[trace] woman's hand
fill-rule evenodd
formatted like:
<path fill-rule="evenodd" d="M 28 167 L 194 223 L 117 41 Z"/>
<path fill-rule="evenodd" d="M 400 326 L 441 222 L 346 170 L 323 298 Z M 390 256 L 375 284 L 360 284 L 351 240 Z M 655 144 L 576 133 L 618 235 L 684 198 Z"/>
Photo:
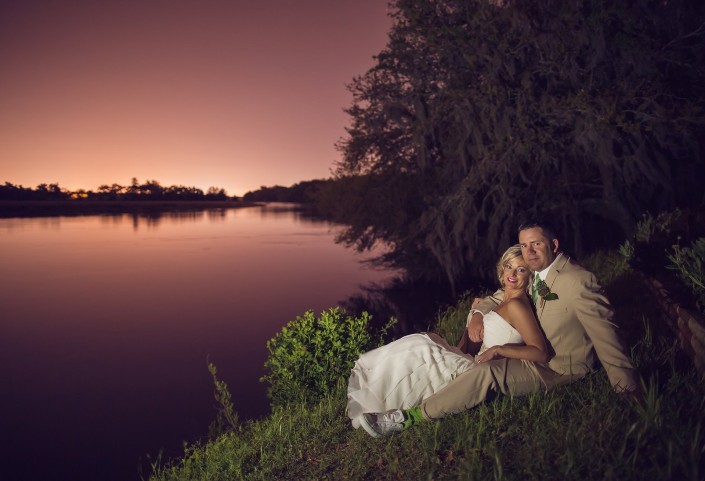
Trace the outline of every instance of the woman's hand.
<path fill-rule="evenodd" d="M 503 358 L 504 357 L 500 352 L 502 346 L 493 346 L 486 350 L 481 354 L 475 357 L 475 361 L 478 363 L 486 362 L 494 360 Z"/>

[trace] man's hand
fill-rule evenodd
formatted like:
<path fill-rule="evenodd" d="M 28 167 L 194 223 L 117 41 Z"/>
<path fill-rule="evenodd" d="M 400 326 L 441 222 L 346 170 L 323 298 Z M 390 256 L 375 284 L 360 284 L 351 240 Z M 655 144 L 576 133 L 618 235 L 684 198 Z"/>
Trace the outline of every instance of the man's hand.
<path fill-rule="evenodd" d="M 476 312 L 471 316 L 467 330 L 469 338 L 474 342 L 480 342 L 483 340 L 484 330 L 484 325 L 483 316 L 480 312 Z"/>

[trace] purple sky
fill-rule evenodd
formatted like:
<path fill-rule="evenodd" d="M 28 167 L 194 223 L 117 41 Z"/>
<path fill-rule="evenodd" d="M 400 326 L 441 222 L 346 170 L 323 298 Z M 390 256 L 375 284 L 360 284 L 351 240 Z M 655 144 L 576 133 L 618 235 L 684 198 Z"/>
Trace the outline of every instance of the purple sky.
<path fill-rule="evenodd" d="M 374 65 L 373 57 L 385 46 L 391 21 L 387 16 L 387 0 L 92 0 L 20 0 L 0 5 L 0 180 L 29 187 L 56 182 L 66 189 L 95 189 L 102 184 L 129 184 L 132 178 L 157 180 L 164 185 L 211 186 L 224 187 L 230 195 L 241 195 L 262 185 L 289 185 L 304 180 L 328 177 L 339 154 L 334 148 L 350 121 L 343 110 L 352 103 L 345 85 Z"/>

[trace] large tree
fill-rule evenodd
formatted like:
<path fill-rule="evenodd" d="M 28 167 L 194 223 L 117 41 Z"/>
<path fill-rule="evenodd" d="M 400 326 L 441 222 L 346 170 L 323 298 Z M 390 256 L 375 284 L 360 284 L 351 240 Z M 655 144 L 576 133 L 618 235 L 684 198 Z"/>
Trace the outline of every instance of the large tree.
<path fill-rule="evenodd" d="M 516 239 L 516 226 L 522 216 L 550 215 L 561 231 L 572 234 L 564 246 L 578 254 L 602 241 L 630 236 L 639 215 L 648 209 L 661 209 L 703 202 L 705 115 L 703 110 L 705 89 L 705 2 L 693 1 L 534 0 L 495 2 L 476 0 L 396 0 L 392 5 L 394 22 L 387 47 L 376 57 L 376 65 L 349 85 L 353 98 L 348 136 L 338 144 L 344 156 L 336 167 L 337 191 L 321 193 L 350 226 L 343 239 L 364 248 L 380 240 L 392 246 L 385 260 L 409 268 L 413 276 L 447 278 L 452 284 L 467 275 L 489 275 L 497 254 Z"/>

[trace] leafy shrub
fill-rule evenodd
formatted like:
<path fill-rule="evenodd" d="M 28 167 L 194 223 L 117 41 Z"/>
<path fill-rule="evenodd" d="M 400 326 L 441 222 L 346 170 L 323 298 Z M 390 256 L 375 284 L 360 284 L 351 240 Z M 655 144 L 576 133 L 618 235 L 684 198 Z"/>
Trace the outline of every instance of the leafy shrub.
<path fill-rule="evenodd" d="M 630 249 L 633 251 L 632 245 L 627 241 L 621 245 L 618 250 L 602 251 L 597 251 L 580 262 L 589 270 L 594 273 L 600 283 L 603 287 L 611 283 L 624 274 L 630 271 L 631 268 L 629 264 L 630 256 Z"/>
<path fill-rule="evenodd" d="M 348 377 L 351 369 L 359 355 L 373 347 L 373 340 L 368 327 L 371 316 L 364 311 L 360 317 L 346 316 L 345 310 L 337 307 L 322 312 L 318 319 L 311 310 L 291 321 L 272 339 L 267 342 L 269 357 L 265 363 L 265 368 L 270 372 L 260 379 L 271 384 L 268 393 L 274 407 L 286 405 L 293 402 L 313 403 L 334 390 L 339 381 Z M 396 320 L 392 319 L 383 332 Z"/>
<path fill-rule="evenodd" d="M 637 223 L 635 237 L 637 242 L 648 243 L 652 242 L 660 236 L 664 236 L 668 237 L 671 232 L 684 217 L 684 213 L 678 209 L 668 212 L 662 212 L 654 216 L 647 212 L 642 217 L 641 221 Z"/>
<path fill-rule="evenodd" d="M 686 245 L 705 235 L 705 208 L 694 208 L 684 210 L 678 209 L 668 212 L 662 212 L 655 215 L 646 212 L 637 224 L 634 236 L 630 239 L 626 239 L 618 250 L 625 263 L 632 268 L 660 281 L 675 295 L 680 296 L 685 293 L 680 291 L 686 287 L 683 283 L 683 279 L 678 278 L 667 265 L 669 261 L 667 258 L 674 244 Z M 606 280 L 602 279 L 603 285 Z"/>
<path fill-rule="evenodd" d="M 690 247 L 681 247 L 677 244 L 673 246 L 673 251 L 667 254 L 668 259 L 674 264 L 667 266 L 670 268 L 678 271 L 678 274 L 683 283 L 691 289 L 696 301 L 697 306 L 701 312 L 705 310 L 705 238 L 699 238 L 693 242 Z"/>

